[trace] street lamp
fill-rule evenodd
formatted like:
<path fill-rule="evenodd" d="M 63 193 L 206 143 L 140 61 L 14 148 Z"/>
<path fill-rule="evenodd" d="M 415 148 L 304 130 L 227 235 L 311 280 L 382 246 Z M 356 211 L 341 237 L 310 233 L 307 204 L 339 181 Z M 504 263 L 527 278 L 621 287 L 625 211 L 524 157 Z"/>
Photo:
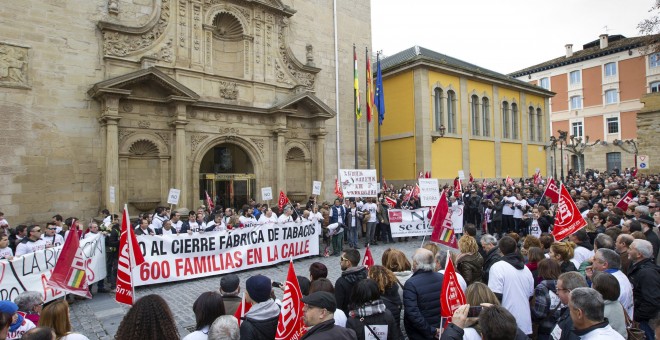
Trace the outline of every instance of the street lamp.
<path fill-rule="evenodd" d="M 553 176 L 556 180 L 557 176 L 556 165 L 556 154 L 557 138 L 554 136 L 550 136 L 550 142 L 552 142 L 548 145 L 544 146 L 544 149 L 547 150 L 548 148 L 552 150 L 553 154 L 551 161 L 553 168 Z"/>
<path fill-rule="evenodd" d="M 439 129 L 438 127 L 439 135 L 440 136 L 436 135 L 432 135 L 432 142 L 434 142 L 438 139 L 444 137 L 446 130 L 445 126 L 444 125 L 440 125 Z"/>
<path fill-rule="evenodd" d="M 559 132 L 559 137 L 557 138 L 560 144 L 560 148 L 561 166 L 561 178 L 562 184 L 564 181 L 564 174 L 563 153 L 563 148 L 566 143 L 566 141 L 568 133 L 567 131 L 557 130 L 558 134 Z"/>

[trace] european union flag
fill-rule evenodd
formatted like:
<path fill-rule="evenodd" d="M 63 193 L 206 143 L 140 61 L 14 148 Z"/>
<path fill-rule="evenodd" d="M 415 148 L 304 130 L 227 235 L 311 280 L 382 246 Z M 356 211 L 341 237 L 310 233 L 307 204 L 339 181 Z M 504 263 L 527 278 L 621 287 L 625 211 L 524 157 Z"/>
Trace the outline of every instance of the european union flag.
<path fill-rule="evenodd" d="M 385 114 L 385 110 L 384 93 L 382 76 L 381 69 L 380 56 L 380 52 L 377 56 L 377 70 L 376 89 L 374 97 L 375 97 L 375 105 L 377 109 L 378 113 L 378 119 L 379 125 L 383 125 L 382 124 Z"/>

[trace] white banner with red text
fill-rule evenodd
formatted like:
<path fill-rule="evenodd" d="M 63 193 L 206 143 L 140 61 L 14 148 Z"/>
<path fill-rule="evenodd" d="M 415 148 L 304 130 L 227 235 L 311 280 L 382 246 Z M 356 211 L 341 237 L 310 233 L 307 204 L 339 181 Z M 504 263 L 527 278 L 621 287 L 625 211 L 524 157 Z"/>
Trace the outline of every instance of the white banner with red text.
<path fill-rule="evenodd" d="M 0 300 L 12 300 L 23 291 L 33 291 L 40 292 L 45 302 L 63 297 L 66 293 L 46 286 L 64 245 L 41 250 L 18 257 L 14 257 L 11 261 L 0 260 Z M 96 235 L 80 240 L 80 246 L 87 266 L 86 270 L 87 280 L 90 284 L 106 278 L 106 260 L 105 237 Z"/>
<path fill-rule="evenodd" d="M 190 235 L 138 236 L 137 241 L 146 262 L 141 266 L 133 270 L 133 281 L 135 286 L 145 285 L 204 277 L 272 265 L 277 263 L 319 254 L 319 237 L 322 231 L 318 223 L 306 221 L 301 223 L 295 222 L 257 225 L 229 231 L 215 231 Z"/>
<path fill-rule="evenodd" d="M 422 236 L 431 234 L 433 229 L 430 224 L 431 219 L 427 216 L 431 208 L 422 208 L 420 209 L 411 210 L 401 209 L 388 209 L 392 238 L 403 237 Z"/>

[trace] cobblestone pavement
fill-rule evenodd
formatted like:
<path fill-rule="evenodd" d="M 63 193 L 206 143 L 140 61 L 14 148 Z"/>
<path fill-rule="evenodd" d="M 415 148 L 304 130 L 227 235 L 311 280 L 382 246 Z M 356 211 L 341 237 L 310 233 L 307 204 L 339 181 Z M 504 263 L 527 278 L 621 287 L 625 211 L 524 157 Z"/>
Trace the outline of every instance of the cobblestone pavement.
<path fill-rule="evenodd" d="M 129 308 L 115 302 L 113 294 L 95 294 L 92 300 L 75 301 L 71 306 L 70 314 L 73 330 L 81 333 L 92 339 L 113 339 L 121 321 Z M 190 333 L 186 328 L 195 325 L 195 318 L 191 308 L 195 300 L 202 292 L 219 289 L 220 275 L 213 277 L 153 285 L 136 288 L 137 297 L 153 294 L 157 294 L 163 297 L 169 304 L 182 337 Z M 322 262 L 329 268 L 328 278 L 333 282 L 340 276 L 339 257 L 332 256 L 326 257 L 314 256 L 293 261 L 297 275 L 309 276 L 308 268 L 314 262 Z M 275 281 L 285 281 L 288 268 L 288 262 L 283 262 L 277 265 L 248 270 L 237 273 L 241 280 L 241 289 L 244 290 L 244 283 L 247 278 L 258 273 L 265 275 Z M 410 258 L 416 248 L 420 247 L 422 239 L 418 238 L 401 243 L 387 244 L 381 244 L 370 247 L 376 263 L 380 265 L 382 253 L 388 248 L 392 247 L 400 249 Z M 277 297 L 281 298 L 282 292 L 276 289 Z M 359 251 L 364 255 L 364 246 Z"/>

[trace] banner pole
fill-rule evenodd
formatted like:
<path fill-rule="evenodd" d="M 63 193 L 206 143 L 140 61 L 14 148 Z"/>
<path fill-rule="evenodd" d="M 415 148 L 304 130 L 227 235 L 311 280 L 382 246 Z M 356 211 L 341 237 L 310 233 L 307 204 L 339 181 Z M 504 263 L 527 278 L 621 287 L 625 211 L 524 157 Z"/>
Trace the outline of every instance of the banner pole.
<path fill-rule="evenodd" d="M 370 112 L 370 107 L 372 106 L 369 89 L 373 86 L 369 81 L 369 75 L 367 74 L 371 71 L 365 68 L 367 73 L 366 82 L 367 91 L 365 91 L 367 112 L 366 136 L 366 141 L 367 163 L 367 169 L 370 169 L 370 115 L 373 115 L 373 112 Z M 369 59 L 368 48 L 365 48 L 365 63 L 367 63 Z"/>

